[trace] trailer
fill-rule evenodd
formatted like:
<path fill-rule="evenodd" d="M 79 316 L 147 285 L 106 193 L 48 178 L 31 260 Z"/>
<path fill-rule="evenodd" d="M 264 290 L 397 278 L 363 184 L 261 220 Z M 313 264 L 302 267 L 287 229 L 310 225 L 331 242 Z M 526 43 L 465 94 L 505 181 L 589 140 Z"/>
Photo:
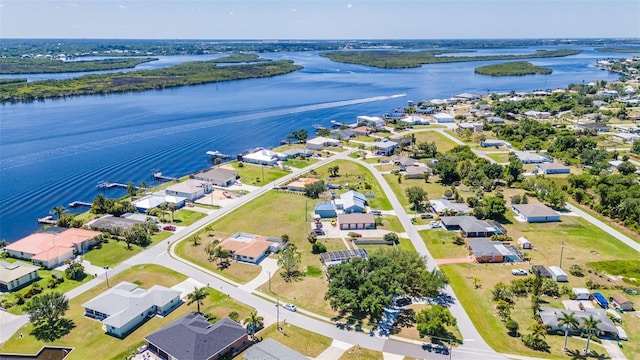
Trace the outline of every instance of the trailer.
<path fill-rule="evenodd" d="M 560 267 L 556 266 L 550 266 L 548 269 L 551 275 L 552 279 L 553 279 L 557 282 L 566 282 L 568 281 L 568 277 L 567 275 Z"/>

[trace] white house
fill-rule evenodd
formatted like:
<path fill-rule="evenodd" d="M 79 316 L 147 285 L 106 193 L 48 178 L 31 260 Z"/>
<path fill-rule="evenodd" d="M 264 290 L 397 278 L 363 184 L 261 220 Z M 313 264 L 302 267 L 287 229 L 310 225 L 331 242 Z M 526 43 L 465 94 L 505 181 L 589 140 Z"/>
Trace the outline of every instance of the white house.
<path fill-rule="evenodd" d="M 515 213 L 525 221 L 529 223 L 554 222 L 560 221 L 560 216 L 557 212 L 545 205 L 537 203 L 538 204 L 513 204 L 512 209 Z"/>
<path fill-rule="evenodd" d="M 382 118 L 375 116 L 357 116 L 357 123 L 359 124 L 363 124 L 372 128 L 377 129 L 383 128 L 385 126 L 385 122 Z"/>
<path fill-rule="evenodd" d="M 274 152 L 270 150 L 266 149 L 259 149 L 255 151 L 242 156 L 243 161 L 247 163 L 252 163 L 254 164 L 271 166 L 276 164 L 279 161 L 288 159 L 286 154 Z"/>
<path fill-rule="evenodd" d="M 327 146 L 340 146 L 340 141 L 336 139 L 323 137 L 318 136 L 307 140 L 306 142 L 306 146 L 308 149 L 321 151 L 322 150 Z"/>
<path fill-rule="evenodd" d="M 20 261 L 16 261 L 12 263 L 0 260 L 0 292 L 13 291 L 19 289 L 40 278 L 38 271 L 41 267 Z"/>
<path fill-rule="evenodd" d="M 238 174 L 236 170 L 231 168 L 223 167 L 216 167 L 200 172 L 196 173 L 191 176 L 194 180 L 198 180 L 208 184 L 225 187 L 231 185 L 237 180 Z M 206 194 L 212 190 L 205 187 L 204 189 Z M 186 197 L 188 196 L 178 195 L 181 196 Z M 167 194 L 171 194 L 168 191 Z"/>
<path fill-rule="evenodd" d="M 183 197 L 189 200 L 194 201 L 202 197 L 207 193 L 211 192 L 212 189 L 211 185 L 205 182 L 193 179 L 189 179 L 185 181 L 171 186 L 166 189 L 165 192 L 167 195 L 171 195 L 179 197 Z"/>
<path fill-rule="evenodd" d="M 614 137 L 621 140 L 625 142 L 633 142 L 639 140 L 640 140 L 640 135 L 638 135 L 630 133 L 614 133 L 613 136 Z"/>
<path fill-rule="evenodd" d="M 546 157 L 532 152 L 522 151 L 517 151 L 513 154 L 524 164 L 535 164 L 552 161 L 550 159 Z"/>
<path fill-rule="evenodd" d="M 180 298 L 181 292 L 158 285 L 154 285 L 147 290 L 139 289 L 137 285 L 127 282 L 120 283 L 82 305 L 85 309 L 85 316 L 96 319 L 102 322 L 107 334 L 122 338 L 149 318 L 158 315 L 164 316 L 170 312 L 182 303 Z"/>
<path fill-rule="evenodd" d="M 385 139 L 384 140 L 376 142 L 373 143 L 374 152 L 378 155 L 389 156 L 393 154 L 394 153 L 398 143 Z"/>
<path fill-rule="evenodd" d="M 442 113 L 433 114 L 432 116 L 434 120 L 438 123 L 452 123 L 454 122 L 454 118 L 452 115 L 445 113 L 440 112 Z"/>

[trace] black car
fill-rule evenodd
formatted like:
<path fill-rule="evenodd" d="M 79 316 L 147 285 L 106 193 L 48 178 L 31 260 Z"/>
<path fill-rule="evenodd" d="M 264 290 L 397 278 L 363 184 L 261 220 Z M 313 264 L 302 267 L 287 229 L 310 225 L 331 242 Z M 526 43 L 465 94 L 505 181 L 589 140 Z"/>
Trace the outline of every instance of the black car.
<path fill-rule="evenodd" d="M 397 298 L 395 301 L 395 305 L 398 307 L 402 307 L 410 305 L 412 302 L 410 298 L 406 297 L 400 297 L 402 298 Z"/>

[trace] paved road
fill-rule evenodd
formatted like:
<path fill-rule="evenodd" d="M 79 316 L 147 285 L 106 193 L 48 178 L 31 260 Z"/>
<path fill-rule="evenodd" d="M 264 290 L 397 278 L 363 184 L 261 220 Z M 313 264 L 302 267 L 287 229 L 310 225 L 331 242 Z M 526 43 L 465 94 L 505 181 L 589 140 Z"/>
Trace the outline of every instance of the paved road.
<path fill-rule="evenodd" d="M 640 252 L 640 243 L 632 239 L 610 226 L 594 217 L 577 207 L 568 203 L 564 206 L 571 211 L 577 214 L 599 228 L 616 238 L 638 252 Z"/>

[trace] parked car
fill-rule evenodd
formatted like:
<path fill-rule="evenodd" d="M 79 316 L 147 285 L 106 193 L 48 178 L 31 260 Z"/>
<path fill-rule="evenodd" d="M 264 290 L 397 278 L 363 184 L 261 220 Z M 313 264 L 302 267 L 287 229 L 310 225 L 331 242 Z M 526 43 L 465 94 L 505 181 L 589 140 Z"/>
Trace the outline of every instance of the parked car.
<path fill-rule="evenodd" d="M 371 214 L 375 215 L 376 216 L 381 216 L 382 214 L 383 213 L 379 210 L 371 210 Z"/>
<path fill-rule="evenodd" d="M 331 223 L 332 226 L 336 226 L 337 223 L 335 219 L 332 219 L 330 223 Z"/>
<path fill-rule="evenodd" d="M 325 235 L 325 234 L 324 230 L 323 230 L 319 228 L 316 228 L 312 231 L 316 233 L 314 234 L 321 235 Z"/>
<path fill-rule="evenodd" d="M 408 297 L 404 296 L 406 297 L 402 297 L 395 299 L 395 305 L 398 307 L 402 307 L 410 305 L 412 302 L 412 300 Z"/>
<path fill-rule="evenodd" d="M 176 231 L 176 227 L 172 225 L 167 225 L 163 227 L 163 230 L 168 231 Z"/>
<path fill-rule="evenodd" d="M 293 312 L 295 312 L 297 311 L 297 307 L 294 305 L 289 303 L 285 303 L 283 306 L 283 308 Z"/>
<path fill-rule="evenodd" d="M 519 268 L 521 269 L 512 269 L 512 274 L 518 276 L 526 276 L 528 274 L 526 270 Z"/>
<path fill-rule="evenodd" d="M 434 217 L 435 216 L 431 213 L 424 213 L 419 216 L 423 219 L 430 219 Z"/>
<path fill-rule="evenodd" d="M 432 221 L 429 223 L 429 227 L 432 228 L 432 229 L 441 227 L 441 225 L 439 221 Z"/>

